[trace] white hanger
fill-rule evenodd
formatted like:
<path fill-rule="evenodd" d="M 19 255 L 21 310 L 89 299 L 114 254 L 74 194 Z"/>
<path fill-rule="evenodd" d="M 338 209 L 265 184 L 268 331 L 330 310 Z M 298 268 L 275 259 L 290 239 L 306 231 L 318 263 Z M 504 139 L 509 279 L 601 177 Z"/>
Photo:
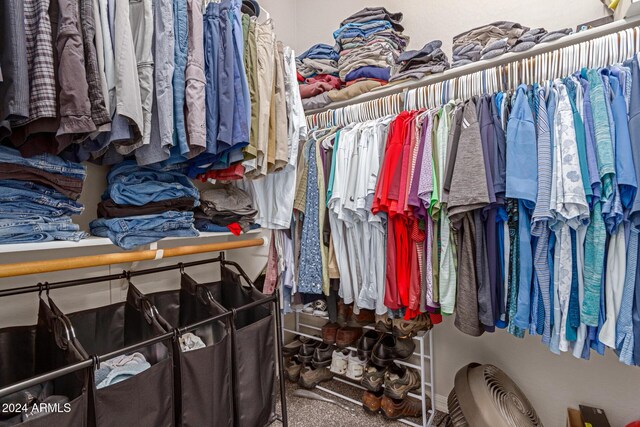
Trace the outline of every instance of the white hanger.
<path fill-rule="evenodd" d="M 271 18 L 271 16 L 267 9 L 265 8 L 261 5 L 260 8 L 260 15 L 257 17 L 258 19 L 259 20 L 263 15 L 264 12 L 265 18 L 263 21 L 259 21 L 259 22 L 263 23 L 268 22 Z"/>

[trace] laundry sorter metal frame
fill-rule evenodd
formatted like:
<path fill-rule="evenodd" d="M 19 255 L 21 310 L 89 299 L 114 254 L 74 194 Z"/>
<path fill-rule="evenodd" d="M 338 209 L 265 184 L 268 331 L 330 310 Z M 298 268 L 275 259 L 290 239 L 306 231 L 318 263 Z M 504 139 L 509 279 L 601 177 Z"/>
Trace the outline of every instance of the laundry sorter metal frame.
<path fill-rule="evenodd" d="M 276 331 L 282 331 L 279 294 L 277 290 L 273 295 L 252 302 L 187 326 L 175 329 L 166 333 L 103 355 L 95 355 L 83 361 L 0 388 L 0 398 L 24 389 L 91 367 L 97 367 L 103 361 L 125 354 L 134 352 L 140 349 L 166 340 L 171 339 L 214 321 L 234 317 L 239 312 L 267 304 L 272 304 L 274 312 Z M 219 262 L 236 267 L 241 276 L 253 287 L 253 282 L 236 262 L 226 260 L 224 252 L 221 252 L 217 257 L 203 260 L 184 263 L 135 271 L 123 271 L 122 273 L 92 277 L 54 283 L 39 283 L 38 285 L 0 290 L 0 297 L 47 291 L 81 285 L 93 284 L 99 281 L 107 281 L 125 279 L 137 276 L 152 274 L 195 266 Z M 288 426 L 285 379 L 283 373 L 282 356 L 282 334 L 278 332 L 274 338 L 278 360 L 276 361 L 275 368 L 279 383 L 281 415 L 276 414 L 270 422 L 280 421 L 284 427 Z"/>
<path fill-rule="evenodd" d="M 436 397 L 434 375 L 433 340 L 432 330 L 427 331 L 421 331 L 413 338 L 416 343 L 416 350 L 411 357 L 420 359 L 417 364 L 403 361 L 396 361 L 397 364 L 413 368 L 419 371 L 421 380 L 420 394 L 409 393 L 408 396 L 420 400 L 422 407 L 422 425 L 402 417 L 399 422 L 416 427 L 431 427 L 435 416 L 435 401 Z M 293 329 L 282 327 L 282 334 L 289 333 L 310 338 L 315 340 L 322 341 L 321 337 L 300 331 L 302 328 L 321 332 L 321 328 L 306 322 L 301 322 L 301 316 L 307 316 L 311 318 L 329 320 L 326 316 L 321 317 L 295 310 L 293 313 L 295 321 Z M 317 389 L 362 407 L 362 401 L 358 401 L 326 387 L 318 385 Z M 366 390 L 363 386 L 345 377 L 333 376 L 335 380 L 362 390 Z M 427 409 L 427 389 L 430 394 L 431 408 Z M 363 329 L 376 329 L 371 325 L 366 325 Z M 355 346 L 348 346 L 348 350 L 356 350 Z M 279 323 L 284 326 L 284 318 Z M 424 348 L 428 341 L 428 349 Z"/>

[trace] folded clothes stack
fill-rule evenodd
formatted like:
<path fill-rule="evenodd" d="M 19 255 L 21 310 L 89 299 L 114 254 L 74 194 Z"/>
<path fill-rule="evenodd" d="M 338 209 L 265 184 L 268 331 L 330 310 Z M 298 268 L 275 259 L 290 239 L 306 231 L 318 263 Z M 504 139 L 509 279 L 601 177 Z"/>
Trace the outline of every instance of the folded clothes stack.
<path fill-rule="evenodd" d="M 403 29 L 400 23 L 403 17 L 402 13 L 389 13 L 383 6 L 373 8 L 366 8 L 350 16 L 341 23 L 341 27 L 333 33 L 336 44 L 336 50 L 340 55 L 338 62 L 339 76 L 345 81 L 351 81 L 347 79 L 349 73 L 362 67 L 371 66 L 387 69 L 395 64 L 395 60 L 400 53 L 404 51 L 410 38 L 402 34 Z"/>
<path fill-rule="evenodd" d="M 337 62 L 339 58 L 339 54 L 335 51 L 333 47 L 326 44 L 316 44 L 300 55 L 296 59 L 296 64 L 298 72 L 303 78 L 308 78 L 320 74 L 338 75 L 338 66 Z"/>
<path fill-rule="evenodd" d="M 86 237 L 86 233 L 80 231 L 79 226 L 72 222 L 71 216 L 81 214 L 83 207 L 77 200 L 80 196 L 86 174 L 85 167 L 80 164 L 71 162 L 49 154 L 42 154 L 29 158 L 23 158 L 17 150 L 0 145 L 0 244 L 9 244 L 57 240 L 78 241 Z"/>
<path fill-rule="evenodd" d="M 508 51 L 516 42 L 529 28 L 514 22 L 506 21 L 499 21 L 487 25 L 481 26 L 460 34 L 453 38 L 453 67 L 461 66 L 483 59 L 488 59 L 496 57 Z"/>
<path fill-rule="evenodd" d="M 393 68 L 391 81 L 397 81 L 405 79 L 419 79 L 430 74 L 440 73 L 450 68 L 447 56 L 441 49 L 442 43 L 440 40 L 434 40 L 424 45 L 422 49 L 416 50 L 406 51 L 400 54 L 396 60 L 397 66 Z"/>
<path fill-rule="evenodd" d="M 527 31 L 518 38 L 513 46 L 511 46 L 510 51 L 517 52 L 525 51 L 533 47 L 538 44 L 553 41 L 573 33 L 573 30 L 569 28 L 548 32 L 543 28 L 535 28 Z"/>
<path fill-rule="evenodd" d="M 391 13 L 383 7 L 363 8 L 344 20 L 333 34 L 336 44 L 334 50 L 339 56 L 337 64 L 339 78 L 345 82 L 345 87 L 339 90 L 332 90 L 323 92 L 310 97 L 303 97 L 304 109 L 321 108 L 332 102 L 347 100 L 387 83 L 390 77 L 390 68 L 394 65 L 398 55 L 404 51 L 410 39 L 401 33 L 404 29 L 400 23 L 403 17 L 402 13 Z"/>
<path fill-rule="evenodd" d="M 140 245 L 151 243 L 165 237 L 190 237 L 199 235 L 193 226 L 194 218 L 192 210 L 199 205 L 199 194 L 197 189 L 186 175 L 177 169 L 172 170 L 149 167 L 140 167 L 133 161 L 129 160 L 115 166 L 107 176 L 108 186 L 98 207 L 98 219 L 91 222 L 90 227 L 92 235 L 110 238 L 113 243 L 125 249 L 130 249 Z"/>
<path fill-rule="evenodd" d="M 251 196 L 241 189 L 230 184 L 224 185 L 224 187 L 202 191 L 200 195 L 200 206 L 195 213 L 195 225 L 198 230 L 211 232 L 230 231 L 237 235 L 260 226 L 254 223 L 257 211 L 253 206 Z"/>

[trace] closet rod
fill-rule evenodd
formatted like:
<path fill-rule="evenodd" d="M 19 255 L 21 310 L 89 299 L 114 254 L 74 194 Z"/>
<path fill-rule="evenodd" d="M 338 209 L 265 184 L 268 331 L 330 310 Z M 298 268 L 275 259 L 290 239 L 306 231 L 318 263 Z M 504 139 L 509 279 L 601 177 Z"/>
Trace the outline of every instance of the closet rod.
<path fill-rule="evenodd" d="M 623 19 L 591 29 L 568 35 L 552 42 L 539 44 L 524 52 L 510 52 L 493 59 L 479 61 L 463 66 L 450 69 L 442 73 L 429 75 L 421 79 L 404 83 L 391 84 L 376 90 L 371 91 L 348 100 L 336 102 L 325 107 L 305 111 L 306 116 L 314 115 L 319 113 L 369 101 L 405 92 L 407 90 L 430 85 L 499 66 L 525 59 L 541 54 L 554 51 L 569 46 L 574 45 L 630 28 L 640 24 L 640 15 Z"/>
<path fill-rule="evenodd" d="M 86 278 L 50 283 L 47 282 L 36 285 L 11 289 L 0 290 L 0 298 L 3 297 L 48 290 L 53 290 L 82 285 L 92 284 L 102 282 L 125 279 L 127 276 L 132 277 L 158 273 L 178 269 L 218 262 L 223 262 L 237 266 L 236 264 L 225 260 L 222 252 L 218 257 L 202 260 L 184 263 L 180 263 L 173 265 L 134 271 L 124 271 L 120 273 L 90 277 Z"/>
<path fill-rule="evenodd" d="M 0 278 L 68 270 L 75 269 L 151 260 L 205 253 L 251 247 L 264 246 L 265 238 L 252 239 L 218 243 L 186 246 L 171 248 L 119 253 L 64 258 L 49 260 L 23 262 L 0 265 Z"/>

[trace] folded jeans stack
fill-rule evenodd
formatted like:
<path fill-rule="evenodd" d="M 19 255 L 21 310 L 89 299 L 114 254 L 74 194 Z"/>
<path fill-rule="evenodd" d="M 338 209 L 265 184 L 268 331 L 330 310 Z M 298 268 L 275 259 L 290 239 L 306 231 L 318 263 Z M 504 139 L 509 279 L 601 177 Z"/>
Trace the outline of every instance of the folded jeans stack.
<path fill-rule="evenodd" d="M 196 210 L 195 217 L 195 225 L 198 230 L 211 232 L 230 231 L 237 235 L 242 231 L 246 232 L 251 229 L 259 227 L 255 224 L 255 218 L 257 214 L 257 210 L 253 207 L 251 196 L 241 189 L 230 184 L 224 185 L 224 187 L 202 191 L 200 195 L 200 207 Z"/>
<path fill-rule="evenodd" d="M 199 205 L 199 192 L 188 177 L 177 170 L 171 170 L 148 167 L 138 167 L 134 161 L 126 161 L 113 168 L 107 176 L 108 186 L 98 207 L 98 218 L 90 223 L 91 234 L 103 237 L 109 237 L 113 243 L 125 249 L 130 249 L 136 246 L 153 242 L 165 237 L 190 237 L 199 235 L 193 226 L 193 208 Z"/>
<path fill-rule="evenodd" d="M 399 55 L 396 60 L 397 66 L 393 68 L 391 81 L 396 81 L 411 78 L 418 79 L 430 74 L 440 73 L 450 68 L 447 56 L 441 49 L 442 43 L 440 40 L 434 40 L 424 45 L 422 49 L 416 50 L 406 51 Z"/>
<path fill-rule="evenodd" d="M 85 232 L 80 231 L 79 226 L 72 222 L 71 215 L 81 214 L 84 208 L 77 200 L 80 195 L 86 174 L 85 167 L 49 154 L 43 154 L 24 159 L 17 150 L 0 145 L 0 244 L 8 244 L 49 241 L 54 240 L 78 241 L 88 236 Z"/>
<path fill-rule="evenodd" d="M 509 21 L 499 21 L 487 25 L 481 26 L 460 34 L 453 38 L 453 67 L 461 66 L 483 59 L 488 59 L 496 57 L 506 52 L 515 44 L 519 37 L 530 29 L 517 23 Z"/>

